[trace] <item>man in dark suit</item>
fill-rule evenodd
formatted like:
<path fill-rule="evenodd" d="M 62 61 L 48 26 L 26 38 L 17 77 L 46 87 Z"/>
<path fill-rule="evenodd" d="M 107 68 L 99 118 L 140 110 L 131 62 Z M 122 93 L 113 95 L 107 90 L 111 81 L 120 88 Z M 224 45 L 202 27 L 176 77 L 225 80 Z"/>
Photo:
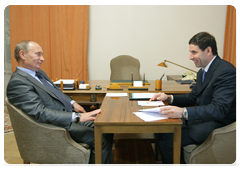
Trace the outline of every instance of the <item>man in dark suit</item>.
<path fill-rule="evenodd" d="M 15 57 L 18 63 L 18 65 L 9 82 L 7 88 L 7 96 L 10 102 L 27 114 L 34 117 L 37 122 L 54 124 L 55 125 L 67 129 L 74 140 L 79 143 L 85 143 L 91 146 L 90 164 L 95 162 L 95 152 L 94 129 L 94 124 L 95 116 L 102 111 L 99 109 L 86 113 L 83 107 L 78 104 L 56 87 L 44 71 L 40 69 L 44 60 L 43 55 L 43 51 L 39 44 L 33 41 L 22 41 L 16 45 L 15 52 Z M 111 157 L 113 134 L 105 134 L 103 137 L 102 153 L 103 153 L 103 163 L 109 163 Z"/>
<path fill-rule="evenodd" d="M 236 121 L 236 68 L 230 63 L 222 59 L 218 55 L 216 42 L 214 37 L 208 33 L 204 32 L 200 32 L 192 37 L 189 42 L 189 47 L 190 55 L 189 59 L 193 61 L 196 67 L 201 67 L 197 74 L 197 82 L 190 93 L 181 95 L 167 95 L 163 93 L 155 94 L 149 101 L 155 100 L 168 101 L 172 106 L 163 108 L 159 111 L 163 116 L 171 118 L 181 118 L 183 121 L 181 146 L 183 147 L 192 144 L 199 144 L 203 143 L 211 132 L 215 129 L 229 124 Z M 172 147 L 173 141 L 172 134 L 155 134 L 158 141 L 163 163 L 173 163 Z M 181 163 L 184 163 L 183 156 L 181 156 Z"/>

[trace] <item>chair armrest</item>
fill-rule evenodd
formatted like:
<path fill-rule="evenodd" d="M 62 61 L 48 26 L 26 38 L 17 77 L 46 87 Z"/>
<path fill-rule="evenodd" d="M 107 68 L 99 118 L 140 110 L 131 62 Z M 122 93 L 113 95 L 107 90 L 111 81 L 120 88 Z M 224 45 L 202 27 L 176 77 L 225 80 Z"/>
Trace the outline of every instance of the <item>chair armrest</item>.
<path fill-rule="evenodd" d="M 214 130 L 212 132 L 204 142 L 194 150 L 193 150 L 189 159 L 189 163 L 212 163 L 210 164 L 217 163 L 228 163 L 226 164 L 233 163 L 236 159 L 236 122 L 233 123 L 228 125 Z M 235 154 L 235 159 L 234 157 Z"/>

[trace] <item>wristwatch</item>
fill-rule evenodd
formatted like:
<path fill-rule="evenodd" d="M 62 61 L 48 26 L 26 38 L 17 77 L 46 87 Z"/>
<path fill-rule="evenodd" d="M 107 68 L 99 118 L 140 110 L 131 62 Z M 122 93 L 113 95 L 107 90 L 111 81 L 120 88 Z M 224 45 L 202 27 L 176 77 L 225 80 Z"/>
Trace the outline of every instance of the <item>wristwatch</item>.
<path fill-rule="evenodd" d="M 80 119 L 81 115 L 81 114 L 77 112 L 76 114 L 75 112 L 76 119 L 75 123 L 78 123 Z"/>
<path fill-rule="evenodd" d="M 186 107 L 184 107 L 183 118 L 186 120 L 188 120 L 188 113 Z"/>

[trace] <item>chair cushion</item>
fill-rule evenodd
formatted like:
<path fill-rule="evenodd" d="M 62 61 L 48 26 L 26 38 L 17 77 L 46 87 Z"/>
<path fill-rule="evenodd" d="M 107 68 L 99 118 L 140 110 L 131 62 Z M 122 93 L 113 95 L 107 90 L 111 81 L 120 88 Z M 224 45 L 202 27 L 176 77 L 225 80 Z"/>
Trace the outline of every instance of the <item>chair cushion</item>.
<path fill-rule="evenodd" d="M 191 144 L 192 145 L 188 145 L 184 147 L 183 146 L 184 158 L 185 162 L 188 163 L 189 163 L 189 161 L 191 154 L 199 145 Z"/>
<path fill-rule="evenodd" d="M 188 145 L 184 147 L 183 146 L 184 151 L 190 154 L 191 152 L 192 154 L 192 151 L 196 149 L 199 145 L 191 144 L 192 145 Z"/>

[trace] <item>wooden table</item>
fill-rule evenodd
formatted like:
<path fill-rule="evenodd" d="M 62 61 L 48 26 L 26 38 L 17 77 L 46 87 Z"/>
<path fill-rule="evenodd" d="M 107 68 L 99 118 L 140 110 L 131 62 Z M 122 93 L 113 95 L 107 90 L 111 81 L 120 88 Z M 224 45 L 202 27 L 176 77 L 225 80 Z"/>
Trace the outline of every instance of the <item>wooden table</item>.
<path fill-rule="evenodd" d="M 138 106 L 137 101 L 129 101 L 129 97 L 105 97 L 102 104 L 101 108 L 102 112 L 96 118 L 94 122 L 95 126 L 95 164 L 102 164 L 102 134 L 105 133 L 173 133 L 173 163 L 178 164 L 180 163 L 181 138 L 181 127 L 182 123 L 181 119 L 167 119 L 151 122 L 145 122 L 132 113 L 142 108 L 147 108 L 145 107 Z"/>
<path fill-rule="evenodd" d="M 81 104 L 90 104 L 88 105 L 97 104 L 101 104 L 104 98 L 106 93 L 154 93 L 163 92 L 167 94 L 180 94 L 189 93 L 191 90 L 188 84 L 182 84 L 182 85 L 174 81 L 162 81 L 162 90 L 155 90 L 155 80 L 149 80 L 147 81 L 151 84 L 149 85 L 145 85 L 148 87 L 148 91 L 144 90 L 128 90 L 128 85 L 121 85 L 121 88 L 123 88 L 123 90 L 106 90 L 108 89 L 103 87 L 109 87 L 110 85 L 110 80 L 89 80 L 85 81 L 85 83 L 90 85 L 91 89 L 89 90 L 64 90 L 63 92 L 69 96 L 73 98 L 72 99 Z M 100 85 L 102 86 L 102 90 L 95 90 L 95 85 Z"/>

